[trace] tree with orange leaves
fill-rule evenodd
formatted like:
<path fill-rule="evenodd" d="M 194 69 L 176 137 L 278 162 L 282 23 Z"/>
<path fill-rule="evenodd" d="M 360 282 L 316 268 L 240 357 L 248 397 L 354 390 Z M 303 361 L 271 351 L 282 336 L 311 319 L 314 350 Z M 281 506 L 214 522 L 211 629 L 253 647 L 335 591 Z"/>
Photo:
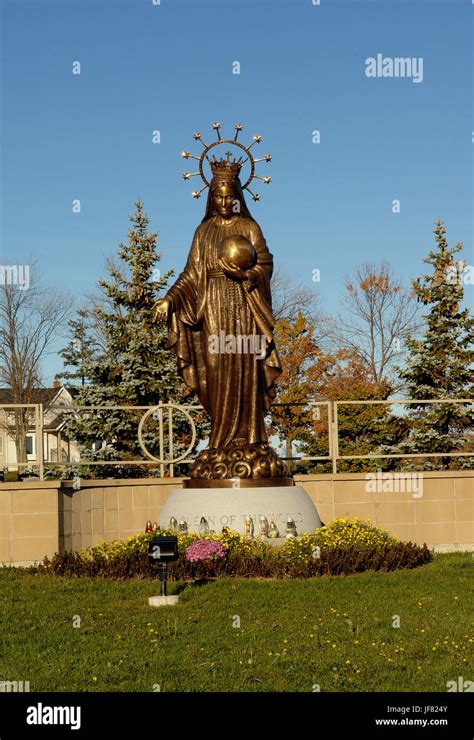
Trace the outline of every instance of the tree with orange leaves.
<path fill-rule="evenodd" d="M 390 405 L 382 404 L 343 404 L 338 406 L 338 429 L 339 455 L 360 455 L 378 452 L 380 445 L 400 439 L 405 431 L 391 415 Z M 341 350 L 336 354 L 334 364 L 325 375 L 319 390 L 320 396 L 323 400 L 342 401 L 386 400 L 392 391 L 391 386 L 386 382 L 375 382 L 365 362 L 356 354 L 352 354 L 346 350 Z M 316 418 L 307 432 L 302 450 L 305 455 L 317 457 L 327 454 L 328 446 L 328 425 L 324 420 Z M 342 461 L 338 462 L 338 470 L 354 472 L 382 467 L 387 467 L 387 461 L 365 459 Z M 313 463 L 310 469 L 326 472 L 330 470 L 329 464 Z"/>
<path fill-rule="evenodd" d="M 275 335 L 283 370 L 277 381 L 277 395 L 271 410 L 272 425 L 270 431 L 277 434 L 286 451 L 285 455 L 287 459 L 292 458 L 294 444 L 306 437 L 316 411 L 307 402 L 315 400 L 322 385 L 325 374 L 335 361 L 334 356 L 323 354 L 315 339 L 315 327 L 300 309 L 294 318 L 283 318 L 276 322 Z M 289 459 L 288 465 L 292 469 L 292 463 Z M 293 404 L 290 406 L 283 406 L 278 404 Z"/>

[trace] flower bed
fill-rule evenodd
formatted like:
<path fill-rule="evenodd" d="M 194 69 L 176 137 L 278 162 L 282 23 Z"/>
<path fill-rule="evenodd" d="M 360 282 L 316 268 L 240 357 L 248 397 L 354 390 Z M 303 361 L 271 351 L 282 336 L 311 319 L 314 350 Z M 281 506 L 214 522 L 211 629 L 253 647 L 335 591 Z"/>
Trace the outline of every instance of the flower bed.
<path fill-rule="evenodd" d="M 387 532 L 363 520 L 354 519 L 336 519 L 312 533 L 287 540 L 280 546 L 275 547 L 268 540 L 247 539 L 235 532 L 213 533 L 203 536 L 196 533 L 178 534 L 179 559 L 168 566 L 169 580 L 191 581 L 197 579 L 224 576 L 281 578 L 290 577 L 311 577 L 321 575 L 346 575 L 369 570 L 388 571 L 404 568 L 415 568 L 432 560 L 432 554 L 426 545 L 420 546 L 410 542 L 399 541 Z M 156 533 L 134 535 L 126 541 L 103 543 L 75 552 L 66 552 L 54 555 L 52 559 L 45 558 L 42 564 L 33 568 L 35 572 L 45 572 L 68 576 L 92 576 L 118 578 L 148 578 L 157 576 L 156 568 L 148 563 L 148 545 Z"/>

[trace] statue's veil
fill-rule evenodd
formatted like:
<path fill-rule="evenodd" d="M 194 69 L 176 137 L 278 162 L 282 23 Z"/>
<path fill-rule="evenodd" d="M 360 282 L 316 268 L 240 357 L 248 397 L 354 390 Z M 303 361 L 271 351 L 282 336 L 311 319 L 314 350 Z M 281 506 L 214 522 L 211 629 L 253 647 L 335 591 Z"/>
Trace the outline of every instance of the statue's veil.
<path fill-rule="evenodd" d="M 235 195 L 240 204 L 240 210 L 239 215 L 240 215 L 254 221 L 253 217 L 250 213 L 246 204 L 240 180 L 238 177 L 234 181 Z M 215 184 L 215 180 L 214 177 L 209 188 L 205 214 L 202 222 L 206 221 L 214 215 L 213 200 L 213 188 Z M 215 179 L 219 181 L 219 176 Z"/>

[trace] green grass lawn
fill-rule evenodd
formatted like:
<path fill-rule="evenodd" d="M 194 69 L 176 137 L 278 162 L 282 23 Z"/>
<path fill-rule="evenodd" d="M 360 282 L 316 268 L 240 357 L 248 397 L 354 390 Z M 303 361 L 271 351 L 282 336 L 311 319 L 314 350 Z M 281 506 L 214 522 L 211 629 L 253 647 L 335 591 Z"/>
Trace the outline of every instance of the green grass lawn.
<path fill-rule="evenodd" d="M 435 556 L 434 562 L 417 570 L 283 581 L 224 579 L 199 587 L 185 587 L 177 607 L 149 608 L 148 596 L 160 593 L 157 581 L 114 581 L 31 575 L 19 570 L 0 569 L 0 680 L 30 680 L 30 691 L 153 691 L 159 684 L 161 691 L 311 691 L 316 683 L 322 691 L 446 691 L 448 680 L 473 679 L 472 587 L 474 558 L 466 553 Z M 75 614 L 81 618 L 80 628 L 72 626 Z"/>

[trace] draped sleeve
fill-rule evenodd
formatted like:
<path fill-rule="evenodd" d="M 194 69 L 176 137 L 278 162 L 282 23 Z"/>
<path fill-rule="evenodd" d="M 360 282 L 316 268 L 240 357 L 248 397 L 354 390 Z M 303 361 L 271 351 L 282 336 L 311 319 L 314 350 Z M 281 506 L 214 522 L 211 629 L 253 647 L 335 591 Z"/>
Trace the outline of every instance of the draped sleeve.
<path fill-rule="evenodd" d="M 198 289 L 200 284 L 203 271 L 203 259 L 202 226 L 200 225 L 196 230 L 185 267 L 169 290 L 166 296 L 171 297 L 173 304 L 173 308 L 180 320 L 186 324 L 193 326 L 198 322 Z"/>
<path fill-rule="evenodd" d="M 167 293 L 167 297 L 171 298 L 173 303 L 171 316 L 168 321 L 168 340 L 167 347 L 173 351 L 177 357 L 178 371 L 181 376 L 189 387 L 196 391 L 202 404 L 207 408 L 207 386 L 205 372 L 205 367 L 198 325 L 202 314 L 202 308 L 205 298 L 206 272 L 203 265 L 204 253 L 203 225 L 201 224 L 196 230 L 185 267 Z"/>
<path fill-rule="evenodd" d="M 255 266 L 247 270 L 248 282 L 248 289 L 253 290 L 256 286 L 271 307 L 271 298 L 270 283 L 273 272 L 273 256 L 269 250 L 259 225 L 255 222 L 251 220 L 249 237 L 256 251 L 257 259 Z"/>
<path fill-rule="evenodd" d="M 244 286 L 247 293 L 247 299 L 257 325 L 261 334 L 266 336 L 267 342 L 272 343 L 273 339 L 274 318 L 272 312 L 270 283 L 273 270 L 273 256 L 269 250 L 259 225 L 255 221 L 250 221 L 248 236 L 256 251 L 257 257 L 256 264 L 247 271 L 248 280 L 244 281 Z"/>

